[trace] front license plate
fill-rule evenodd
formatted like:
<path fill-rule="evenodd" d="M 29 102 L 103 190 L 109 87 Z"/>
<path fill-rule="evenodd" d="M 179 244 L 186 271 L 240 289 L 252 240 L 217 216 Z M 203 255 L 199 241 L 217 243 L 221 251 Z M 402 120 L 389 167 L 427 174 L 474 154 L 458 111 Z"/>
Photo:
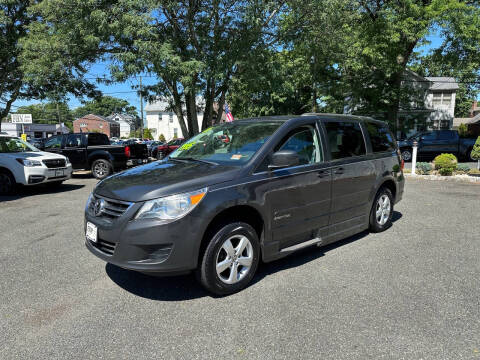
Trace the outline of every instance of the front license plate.
<path fill-rule="evenodd" d="M 86 238 L 93 242 L 97 243 L 97 235 L 98 229 L 97 231 L 97 226 L 92 223 L 88 222 L 87 221 L 86 228 Z"/>
<path fill-rule="evenodd" d="M 55 175 L 56 177 L 63 176 L 64 176 L 64 171 L 62 170 L 55 170 Z"/>

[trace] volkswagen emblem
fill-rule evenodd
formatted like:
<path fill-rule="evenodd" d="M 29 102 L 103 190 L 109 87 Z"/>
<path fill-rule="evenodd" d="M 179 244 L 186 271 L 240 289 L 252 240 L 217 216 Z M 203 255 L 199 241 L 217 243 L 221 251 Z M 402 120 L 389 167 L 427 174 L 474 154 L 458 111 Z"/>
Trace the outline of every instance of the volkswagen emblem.
<path fill-rule="evenodd" d="M 98 217 L 99 216 L 102 214 L 105 208 L 105 200 L 103 199 L 99 199 L 95 201 L 94 206 L 94 215 Z"/>

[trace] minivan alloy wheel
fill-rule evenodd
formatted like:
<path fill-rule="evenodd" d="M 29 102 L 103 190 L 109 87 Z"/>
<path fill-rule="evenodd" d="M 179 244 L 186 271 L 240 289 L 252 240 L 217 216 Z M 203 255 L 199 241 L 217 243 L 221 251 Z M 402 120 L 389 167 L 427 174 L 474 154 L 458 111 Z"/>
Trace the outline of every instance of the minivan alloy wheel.
<path fill-rule="evenodd" d="M 391 209 L 391 205 L 390 198 L 385 194 L 383 194 L 383 195 L 379 197 L 376 206 L 376 211 L 375 213 L 377 223 L 382 226 L 388 221 L 390 215 Z"/>
<path fill-rule="evenodd" d="M 410 150 L 402 150 L 401 155 L 403 160 L 406 161 L 410 161 L 412 158 L 412 154 Z"/>
<path fill-rule="evenodd" d="M 251 243 L 247 237 L 242 235 L 235 235 L 225 240 L 225 241 L 219 250 L 216 257 L 216 272 L 221 281 L 227 284 L 234 284 L 242 280 L 249 273 L 253 259 L 253 248 Z"/>

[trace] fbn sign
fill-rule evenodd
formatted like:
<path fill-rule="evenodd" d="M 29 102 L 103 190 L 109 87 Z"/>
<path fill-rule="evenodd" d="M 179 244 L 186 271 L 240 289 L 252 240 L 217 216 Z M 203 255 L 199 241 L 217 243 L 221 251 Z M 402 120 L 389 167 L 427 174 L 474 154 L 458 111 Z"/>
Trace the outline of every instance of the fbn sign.
<path fill-rule="evenodd" d="M 12 123 L 20 123 L 24 124 L 27 123 L 31 124 L 32 122 L 32 115 L 30 114 L 11 114 L 11 117 Z"/>

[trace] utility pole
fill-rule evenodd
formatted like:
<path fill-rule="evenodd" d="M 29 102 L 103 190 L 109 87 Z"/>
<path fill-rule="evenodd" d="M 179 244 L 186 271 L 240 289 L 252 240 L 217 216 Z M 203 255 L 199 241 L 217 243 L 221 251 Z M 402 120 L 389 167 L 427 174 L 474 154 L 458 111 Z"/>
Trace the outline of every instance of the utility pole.
<path fill-rule="evenodd" d="M 140 137 L 143 141 L 143 128 L 144 124 L 143 109 L 143 97 L 142 93 L 143 89 L 142 84 L 142 79 L 141 75 L 139 80 L 140 92 L 140 99 L 141 117 L 140 136 Z"/>

